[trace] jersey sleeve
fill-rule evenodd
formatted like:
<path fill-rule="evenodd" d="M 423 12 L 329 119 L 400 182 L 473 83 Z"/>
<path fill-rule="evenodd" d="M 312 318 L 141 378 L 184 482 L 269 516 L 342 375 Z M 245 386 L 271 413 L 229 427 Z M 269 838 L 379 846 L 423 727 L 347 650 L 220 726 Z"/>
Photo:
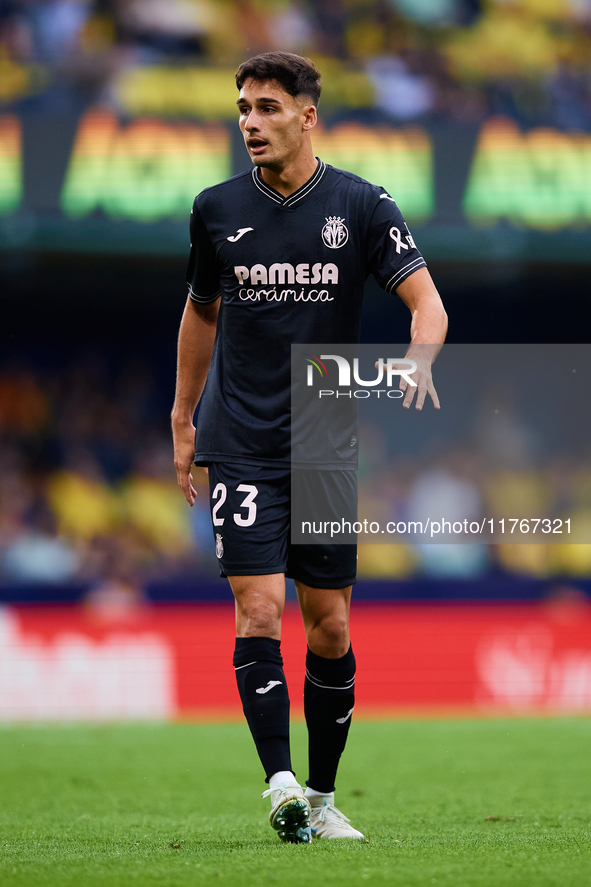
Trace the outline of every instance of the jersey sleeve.
<path fill-rule="evenodd" d="M 196 199 L 191 213 L 190 226 L 191 247 L 186 276 L 190 298 L 194 301 L 201 304 L 207 304 L 215 301 L 220 294 L 220 287 L 215 250 L 201 213 Z"/>
<path fill-rule="evenodd" d="M 426 266 L 426 262 L 418 250 L 402 215 L 395 202 L 384 190 L 380 188 L 380 199 L 374 209 L 369 225 L 367 251 L 368 271 L 373 274 L 380 286 L 389 293 L 394 293 L 399 285 L 409 276 L 421 267 Z"/>

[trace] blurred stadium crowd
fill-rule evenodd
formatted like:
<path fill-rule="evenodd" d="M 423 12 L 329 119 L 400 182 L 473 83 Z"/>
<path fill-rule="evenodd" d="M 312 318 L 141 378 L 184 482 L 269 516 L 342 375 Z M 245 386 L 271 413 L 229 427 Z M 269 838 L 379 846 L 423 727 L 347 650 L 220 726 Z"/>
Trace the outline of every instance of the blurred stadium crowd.
<path fill-rule="evenodd" d="M 186 579 L 196 582 L 212 579 L 218 574 L 210 523 L 206 474 L 199 468 L 194 471 L 201 497 L 192 510 L 186 504 L 176 484 L 168 423 L 170 385 L 162 385 L 153 366 L 139 358 L 122 359 L 117 370 L 104 352 L 90 353 L 60 366 L 41 368 L 25 358 L 6 363 L 0 368 L 0 585 L 79 583 L 93 594 L 137 597 L 146 581 Z M 481 424 L 482 437 L 465 449 L 453 448 L 435 458 L 429 452 L 392 459 L 382 430 L 371 426 L 362 429 L 361 439 L 365 442 L 360 467 L 360 515 L 379 521 L 422 520 L 445 512 L 458 520 L 523 516 L 578 517 L 584 521 L 586 539 L 591 538 L 591 470 L 588 459 L 579 461 L 565 455 L 533 460 L 526 439 L 517 426 L 503 430 L 508 459 Z M 403 544 L 359 546 L 360 577 L 389 578 L 420 576 L 443 578 L 475 578 L 502 572 L 538 577 L 585 577 L 591 572 L 591 544 Z"/>
<path fill-rule="evenodd" d="M 276 48 L 312 55 L 325 75 L 325 106 L 371 109 L 378 119 L 478 121 L 490 113 L 504 113 L 524 123 L 553 125 L 568 129 L 587 129 L 591 124 L 591 0 L 165 0 L 0 0 L 0 102 L 10 109 L 75 113 L 90 104 L 102 104 L 122 113 L 150 112 L 168 114 L 190 113 L 187 92 L 208 92 L 195 106 L 196 113 L 208 107 L 214 115 L 233 113 L 231 70 L 249 55 Z M 187 80 L 192 70 L 201 75 L 198 81 Z"/>
<path fill-rule="evenodd" d="M 133 595 L 142 581 L 181 574 L 214 575 L 217 569 L 212 547 L 205 472 L 195 471 L 204 493 L 195 509 L 187 507 L 176 485 L 168 423 L 169 403 L 161 403 L 150 366 L 135 358 L 114 374 L 105 353 L 89 353 L 61 368 L 39 370 L 23 360 L 10 363 L 0 374 L 0 579 L 5 583 L 58 583 L 81 582 L 88 586 L 127 588 Z"/>

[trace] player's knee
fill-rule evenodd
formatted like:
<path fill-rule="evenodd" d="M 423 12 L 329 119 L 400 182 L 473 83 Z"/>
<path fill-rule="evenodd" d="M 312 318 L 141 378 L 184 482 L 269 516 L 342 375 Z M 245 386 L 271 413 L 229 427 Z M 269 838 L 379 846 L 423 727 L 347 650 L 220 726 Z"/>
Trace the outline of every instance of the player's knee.
<path fill-rule="evenodd" d="M 330 658 L 340 657 L 347 652 L 349 645 L 349 629 L 347 616 L 337 614 L 326 615 L 316 623 L 308 639 L 308 645 L 318 655 Z"/>
<path fill-rule="evenodd" d="M 238 625 L 240 637 L 275 637 L 280 629 L 281 621 L 281 611 L 273 602 L 267 601 L 251 602 L 246 606 L 240 607 L 238 611 Z"/>

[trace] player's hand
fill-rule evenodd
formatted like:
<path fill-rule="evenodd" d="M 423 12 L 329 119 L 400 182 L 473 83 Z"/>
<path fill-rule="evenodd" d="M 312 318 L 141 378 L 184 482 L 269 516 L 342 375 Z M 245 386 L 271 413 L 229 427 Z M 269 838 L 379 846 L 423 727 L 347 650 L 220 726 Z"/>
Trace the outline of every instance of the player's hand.
<path fill-rule="evenodd" d="M 411 386 L 404 377 L 400 376 L 399 390 L 405 393 L 403 400 L 403 407 L 409 410 L 416 395 L 415 409 L 422 410 L 427 394 L 431 397 L 435 409 L 440 409 L 440 404 L 437 393 L 432 380 L 432 362 L 437 352 L 430 345 L 413 345 L 407 354 L 404 362 L 397 363 L 393 362 L 393 367 L 407 370 L 407 374 L 417 385 Z M 408 373 L 408 360 L 413 360 L 416 364 L 417 369 L 412 373 Z"/>
<path fill-rule="evenodd" d="M 180 425 L 173 423 L 174 461 L 178 483 L 188 504 L 193 506 L 197 497 L 197 492 L 194 486 L 191 471 L 195 456 L 195 427 L 191 422 Z"/>
<path fill-rule="evenodd" d="M 411 359 L 415 361 L 417 365 L 416 371 L 410 374 L 410 378 L 416 382 L 416 387 L 410 386 L 401 375 L 399 389 L 405 393 L 402 406 L 406 409 L 410 408 L 416 395 L 415 409 L 422 410 L 427 394 L 431 397 L 435 409 L 440 410 L 440 404 L 436 390 L 433 383 L 431 361 L 429 357 L 423 357 L 413 354 Z"/>

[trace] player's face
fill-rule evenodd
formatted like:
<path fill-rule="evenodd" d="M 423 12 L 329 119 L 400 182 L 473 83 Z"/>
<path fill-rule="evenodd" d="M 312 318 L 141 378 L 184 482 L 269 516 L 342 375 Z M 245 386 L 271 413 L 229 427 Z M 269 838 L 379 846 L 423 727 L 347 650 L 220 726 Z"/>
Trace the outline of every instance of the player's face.
<path fill-rule="evenodd" d="M 306 133 L 316 124 L 316 110 L 305 97 L 292 98 L 276 81 L 261 81 L 249 80 L 242 86 L 237 103 L 240 115 L 239 122 L 246 146 L 252 161 L 257 166 L 279 170 L 295 159 L 305 143 Z"/>

